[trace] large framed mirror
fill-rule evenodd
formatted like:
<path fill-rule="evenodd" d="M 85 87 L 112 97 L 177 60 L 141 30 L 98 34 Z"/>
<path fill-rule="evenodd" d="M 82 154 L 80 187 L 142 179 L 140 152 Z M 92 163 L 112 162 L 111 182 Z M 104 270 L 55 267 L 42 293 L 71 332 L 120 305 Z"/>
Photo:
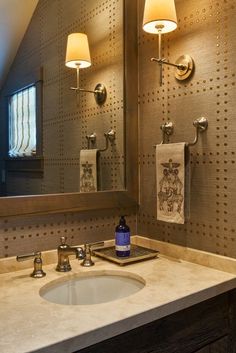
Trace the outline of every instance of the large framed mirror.
<path fill-rule="evenodd" d="M 9 216 L 44 213 L 93 210 L 98 209 L 131 207 L 137 205 L 138 199 L 138 100 L 137 89 L 138 85 L 137 64 L 137 6 L 136 1 L 123 0 L 102 2 L 91 0 L 85 2 L 81 1 L 82 6 L 80 10 L 83 17 L 79 19 L 74 17 L 73 0 L 67 1 L 61 0 L 62 5 L 60 11 L 64 10 L 60 20 L 56 19 L 57 13 L 52 13 L 53 17 L 52 23 L 47 23 L 49 32 L 55 24 L 62 33 L 63 41 L 55 43 L 57 47 L 53 47 L 53 36 L 51 41 L 47 39 L 48 46 L 45 50 L 45 55 L 51 55 L 52 59 L 51 66 L 52 70 L 43 73 L 55 84 L 51 87 L 60 91 L 58 100 L 49 102 L 48 109 L 54 112 L 46 121 L 42 118 L 42 124 L 50 126 L 56 125 L 55 121 L 56 117 L 54 113 L 57 112 L 58 119 L 62 118 L 62 107 L 69 105 L 68 116 L 73 120 L 76 114 L 85 116 L 87 124 L 82 125 L 84 120 L 80 119 L 82 135 L 80 134 L 80 148 L 86 148 L 86 135 L 97 130 L 100 137 L 111 128 L 116 128 L 116 140 L 113 146 L 109 145 L 111 150 L 103 164 L 103 175 L 112 175 L 117 168 L 119 177 L 114 184 L 109 184 L 109 176 L 107 183 L 103 181 L 104 187 L 96 192 L 78 192 L 76 188 L 65 188 L 61 190 L 53 189 L 52 192 L 38 193 L 28 195 L 6 196 L 0 198 L 0 216 Z M 73 26 L 80 27 L 90 32 L 91 44 L 93 52 L 97 49 L 98 53 L 95 59 L 94 69 L 88 75 L 86 72 L 81 74 L 81 81 L 83 85 L 93 87 L 96 80 L 108 82 L 107 93 L 108 98 L 103 106 L 97 106 L 92 96 L 86 97 L 79 95 L 79 101 L 75 94 L 68 89 L 76 79 L 73 70 L 67 70 L 64 66 L 65 59 L 64 55 L 67 34 L 74 30 Z M 109 60 L 109 52 L 100 49 L 104 34 L 102 27 L 105 21 L 108 29 L 105 39 L 109 46 L 114 45 L 113 56 Z M 16 189 L 25 176 L 26 171 L 20 170 L 14 171 L 15 166 L 9 163 L 11 169 L 10 175 L 17 176 L 18 180 L 15 184 Z M 59 72 L 62 76 L 62 83 L 58 82 L 57 75 L 53 73 L 55 51 L 58 52 L 56 58 Z M 42 141 L 42 146 L 49 144 L 53 147 L 53 140 L 57 135 L 50 134 L 50 141 Z M 75 131 L 72 131 L 72 136 L 68 135 L 68 145 L 75 137 Z M 114 55 L 118 48 L 123 48 L 121 57 Z M 43 108 L 51 96 L 43 96 Z M 115 23 L 114 17 L 121 15 L 122 18 Z M 35 170 L 26 172 L 34 178 Z M 53 179 L 52 174 L 50 182 L 54 188 L 56 184 Z M 95 22 L 96 28 L 90 29 L 89 24 Z M 102 147 L 105 142 L 100 139 L 97 143 Z M 30 65 L 22 54 L 22 59 L 26 65 Z M 67 20 L 72 16 L 71 29 Z M 42 6 L 46 6 L 47 1 L 40 1 Z M 44 39 L 41 35 L 41 47 Z M 75 175 L 71 170 L 68 175 Z M 118 160 L 117 165 L 111 163 Z M 39 21 L 43 22 L 42 14 Z M 64 130 L 62 123 L 59 128 Z M 108 115 L 107 121 L 103 115 Z M 100 121 L 97 127 L 95 121 Z M 100 27 L 98 28 L 95 17 Z M 51 12 L 54 6 L 50 6 Z M 117 6 L 121 6 L 117 12 Z M 114 84 L 114 76 L 117 84 Z M 60 156 L 60 145 L 58 148 Z M 29 55 L 34 56 L 33 52 Z"/>

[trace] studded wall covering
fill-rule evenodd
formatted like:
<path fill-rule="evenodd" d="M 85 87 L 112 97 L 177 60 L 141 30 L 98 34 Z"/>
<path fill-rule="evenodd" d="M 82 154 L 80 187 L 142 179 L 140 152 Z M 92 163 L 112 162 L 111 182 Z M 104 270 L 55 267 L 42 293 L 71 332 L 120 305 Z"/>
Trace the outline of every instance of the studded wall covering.
<path fill-rule="evenodd" d="M 149 59 L 157 54 L 157 37 L 142 31 L 142 21 L 144 0 L 138 0 L 139 8 L 139 77 L 140 163 L 140 207 L 137 223 L 134 215 L 128 218 L 128 222 L 131 226 L 132 232 L 173 243 L 234 257 L 236 257 L 236 225 L 235 216 L 236 188 L 235 184 L 236 166 L 236 120 L 235 116 L 236 106 L 236 60 L 236 6 L 234 0 L 176 0 L 178 23 L 177 30 L 164 36 L 163 49 L 165 57 L 174 62 L 181 54 L 190 54 L 195 62 L 195 73 L 189 81 L 177 82 L 174 77 L 173 68 L 164 67 L 163 87 L 159 86 L 158 68 L 156 63 L 151 63 Z M 57 247 L 60 234 L 68 234 L 70 243 L 81 243 L 85 240 L 100 240 L 112 237 L 119 212 L 99 212 L 85 214 L 69 214 L 12 218 L 1 220 L 1 257 L 14 255 L 35 249 L 43 250 Z M 198 144 L 191 148 L 191 171 L 190 218 L 185 225 L 175 225 L 156 221 L 155 151 L 153 146 L 161 141 L 160 124 L 168 120 L 173 121 L 175 130 L 171 142 L 192 141 L 194 136 L 193 120 L 201 116 L 208 117 L 209 125 L 207 132 L 200 136 Z M 63 102 L 50 100 L 48 110 L 54 111 Z M 73 106 L 74 101 L 67 90 L 66 101 Z M 74 76 L 69 70 L 65 78 L 73 83 Z M 58 76 L 50 74 L 51 79 L 56 81 Z M 97 107 L 93 106 L 89 112 L 95 112 Z M 72 119 L 76 119 L 76 113 L 71 115 Z M 60 70 L 65 70 L 62 61 Z M 49 84 L 52 91 L 56 88 Z M 53 123 L 53 119 L 47 123 Z"/>
<path fill-rule="evenodd" d="M 0 258 L 5 257 L 28 253 L 35 251 L 43 251 L 57 248 L 60 243 L 60 236 L 66 236 L 68 244 L 73 245 L 83 244 L 86 242 L 100 241 L 113 238 L 115 227 L 118 223 L 120 213 L 124 215 L 124 210 L 105 210 L 103 211 L 85 212 L 80 214 L 76 213 L 57 214 L 50 215 L 21 217 L 4 219 L 0 219 Z M 132 234 L 136 234 L 136 217 L 132 213 L 128 212 L 127 221 L 131 228 Z"/>
<path fill-rule="evenodd" d="M 86 136 L 95 132 L 97 136 L 97 143 L 93 146 L 99 149 L 104 149 L 106 141 L 103 134 L 114 128 L 116 134 L 116 141 L 105 151 L 100 154 L 101 190 L 115 190 L 124 188 L 123 118 L 123 0 L 40 0 L 13 64 L 1 94 L 1 120 L 7 120 L 4 98 L 6 94 L 11 94 L 24 83 L 27 77 L 43 68 L 42 142 L 44 163 L 43 174 L 34 175 L 12 172 L 7 174 L 6 195 L 25 195 L 79 191 L 79 150 L 87 148 Z M 70 90 L 76 83 L 76 70 L 65 67 L 65 59 L 67 35 L 74 32 L 82 32 L 87 33 L 90 47 L 92 66 L 86 69 L 80 70 L 80 87 L 93 90 L 97 83 L 103 83 L 107 89 L 107 99 L 104 105 L 100 106 L 96 104 L 93 94 L 81 93 L 77 100 L 75 91 Z M 6 129 L 2 129 L 1 155 L 4 154 L 7 134 Z"/>
<path fill-rule="evenodd" d="M 163 56 L 173 62 L 182 54 L 188 54 L 192 56 L 195 62 L 195 73 L 190 80 L 181 82 L 174 79 L 174 67 L 164 67 L 163 77 L 163 86 L 159 86 L 159 72 L 157 64 L 150 62 L 150 58 L 157 55 L 157 36 L 142 31 L 142 21 L 144 1 L 139 0 L 139 61 L 140 93 L 139 97 L 140 117 L 140 130 L 141 204 L 138 221 L 138 228 L 139 234 L 145 234 L 161 240 L 229 256 L 236 257 L 236 223 L 235 216 L 236 188 L 235 184 L 236 168 L 236 120 L 235 116 L 236 106 L 236 60 L 236 5 L 234 0 L 176 0 L 176 8 L 178 20 L 178 27 L 174 32 L 164 35 L 163 50 Z M 191 207 L 190 218 L 185 225 L 174 225 L 156 221 L 155 151 L 153 146 L 161 142 L 160 124 L 169 120 L 174 123 L 174 134 L 170 141 L 175 142 L 191 142 L 194 138 L 193 120 L 202 116 L 208 117 L 209 125 L 208 131 L 201 135 L 198 144 L 191 148 L 191 188 L 190 199 Z"/>
<path fill-rule="evenodd" d="M 6 116 L 5 95 L 15 90 L 19 86 L 19 82 L 24 82 L 43 66 L 43 122 L 42 126 L 43 138 L 44 172 L 43 177 L 25 177 L 24 173 L 11 173 L 7 190 L 8 194 L 33 194 L 78 191 L 79 161 L 79 149 L 87 147 L 86 135 L 96 131 L 97 137 L 97 148 L 105 148 L 105 140 L 103 134 L 112 128 L 116 131 L 116 139 L 114 145 L 101 155 L 102 185 L 103 190 L 114 189 L 122 189 L 124 184 L 123 131 L 123 0 L 40 0 L 1 94 L 0 104 L 1 122 L 0 157 L 1 169 L 5 169 L 2 160 L 4 154 L 7 136 L 6 131 Z M 81 244 L 86 241 L 93 241 L 114 238 L 114 229 L 118 222 L 119 215 L 125 211 L 118 210 L 112 211 L 106 210 L 77 214 L 72 213 L 52 215 L 21 217 L 14 217 L 7 219 L 0 219 L 0 257 L 14 256 L 37 250 L 55 249 L 60 242 L 60 236 L 67 235 L 69 244 Z M 75 93 L 68 88 L 76 84 L 76 71 L 65 67 L 65 57 L 67 34 L 79 31 L 86 32 L 89 39 L 92 66 L 87 69 L 81 70 L 80 79 L 81 87 L 93 89 L 98 82 L 105 83 L 108 93 L 106 103 L 101 107 L 96 104 L 92 94 L 81 94 L 78 106 Z M 136 216 L 132 215 L 127 217 L 133 233 L 136 233 Z M 4 191 L 4 182 L 1 187 Z"/>

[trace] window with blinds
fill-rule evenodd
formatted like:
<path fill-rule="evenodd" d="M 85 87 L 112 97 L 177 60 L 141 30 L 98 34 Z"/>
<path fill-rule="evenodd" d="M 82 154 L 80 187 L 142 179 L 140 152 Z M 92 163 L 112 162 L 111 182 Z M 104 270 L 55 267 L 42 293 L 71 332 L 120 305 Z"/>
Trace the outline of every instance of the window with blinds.
<path fill-rule="evenodd" d="M 33 85 L 18 91 L 11 96 L 9 100 L 9 152 L 8 150 L 9 157 L 27 157 L 36 155 L 36 87 L 37 86 Z"/>

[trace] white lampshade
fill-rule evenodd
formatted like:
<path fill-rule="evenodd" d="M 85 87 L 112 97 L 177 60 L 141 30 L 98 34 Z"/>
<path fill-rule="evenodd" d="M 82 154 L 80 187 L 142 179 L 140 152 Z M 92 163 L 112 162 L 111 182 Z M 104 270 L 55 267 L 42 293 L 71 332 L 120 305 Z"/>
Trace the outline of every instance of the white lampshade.
<path fill-rule="evenodd" d="M 89 47 L 87 35 L 83 33 L 73 33 L 69 35 L 68 36 L 67 43 L 66 56 L 65 65 L 68 67 L 73 68 L 77 68 L 79 64 L 79 68 L 85 68 L 91 66 L 91 61 Z"/>
<path fill-rule="evenodd" d="M 143 21 L 143 30 L 149 33 L 157 34 L 159 32 L 157 26 L 161 26 L 161 33 L 167 33 L 172 31 L 177 28 L 177 18 L 176 13 L 175 4 L 174 0 L 146 0 L 145 5 Z"/>

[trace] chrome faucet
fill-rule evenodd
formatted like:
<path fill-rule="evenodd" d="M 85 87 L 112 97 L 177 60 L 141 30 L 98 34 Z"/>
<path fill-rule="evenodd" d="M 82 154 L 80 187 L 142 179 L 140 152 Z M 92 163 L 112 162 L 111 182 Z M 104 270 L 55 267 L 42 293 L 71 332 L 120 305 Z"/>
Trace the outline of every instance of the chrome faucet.
<path fill-rule="evenodd" d="M 57 271 L 62 272 L 67 272 L 71 270 L 71 266 L 69 261 L 69 257 L 70 255 L 74 255 L 79 259 L 84 259 L 84 250 L 80 247 L 72 247 L 67 244 L 66 243 L 66 237 L 61 237 L 61 245 L 58 246 L 58 263 L 56 269 Z"/>

